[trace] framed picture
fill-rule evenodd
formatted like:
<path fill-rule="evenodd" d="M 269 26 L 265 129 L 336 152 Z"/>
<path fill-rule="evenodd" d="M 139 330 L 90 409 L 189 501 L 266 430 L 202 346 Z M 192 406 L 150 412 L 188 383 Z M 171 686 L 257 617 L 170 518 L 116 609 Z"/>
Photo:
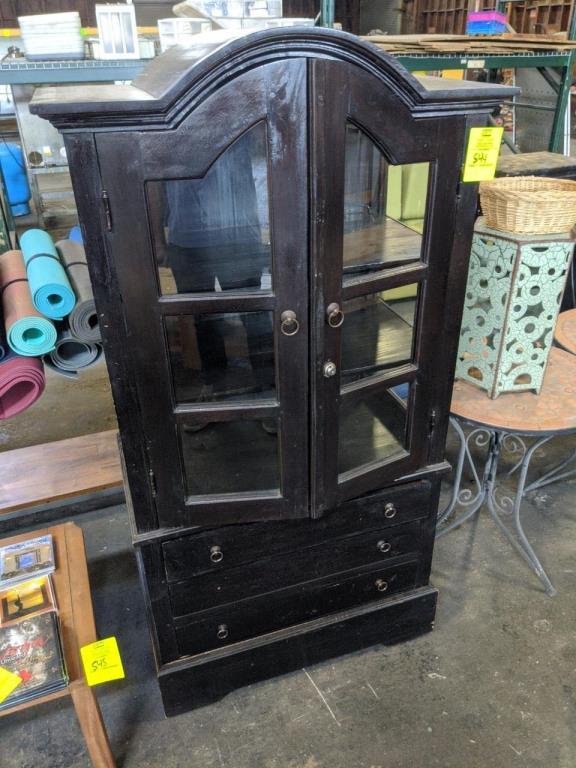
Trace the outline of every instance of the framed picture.
<path fill-rule="evenodd" d="M 31 614 L 37 614 L 45 610 L 55 608 L 55 604 L 50 577 L 46 576 L 41 578 L 23 582 L 0 592 L 0 626 L 18 620 Z"/>

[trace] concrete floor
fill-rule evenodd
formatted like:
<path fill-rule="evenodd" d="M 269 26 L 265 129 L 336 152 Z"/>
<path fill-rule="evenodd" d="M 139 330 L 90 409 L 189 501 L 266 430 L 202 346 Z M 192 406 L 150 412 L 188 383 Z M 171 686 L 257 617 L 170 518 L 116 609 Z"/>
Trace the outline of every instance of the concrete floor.
<path fill-rule="evenodd" d="M 546 596 L 535 576 L 514 553 L 486 514 L 437 542 L 432 579 L 441 592 L 435 632 L 413 641 L 389 648 L 377 647 L 240 690 L 214 705 L 170 720 L 164 718 L 159 696 L 125 508 L 116 507 L 76 517 L 85 534 L 99 636 L 117 635 L 127 671 L 127 680 L 104 685 L 97 692 L 120 768 L 393 768 L 573 768 L 576 764 L 576 643 L 575 480 L 562 482 L 530 496 L 525 503 L 525 526 L 560 593 L 554 599 Z M 1 768 L 33 768 L 40 764 L 56 768 L 86 768 L 89 764 L 72 708 L 66 703 L 55 703 L 0 719 Z M 569 448 L 569 441 L 558 442 L 551 451 L 556 455 Z M 550 452 L 541 461 L 555 458 Z"/>

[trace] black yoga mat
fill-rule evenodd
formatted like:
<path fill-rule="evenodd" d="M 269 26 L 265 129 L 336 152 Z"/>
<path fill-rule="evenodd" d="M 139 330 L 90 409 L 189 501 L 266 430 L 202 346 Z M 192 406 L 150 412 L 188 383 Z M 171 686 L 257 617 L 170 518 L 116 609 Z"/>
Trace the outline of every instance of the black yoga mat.
<path fill-rule="evenodd" d="M 61 240 L 56 243 L 56 247 L 59 253 L 69 279 L 77 298 L 77 302 L 68 319 L 71 334 L 81 341 L 92 343 L 101 342 L 101 337 L 89 274 L 86 262 L 85 252 L 82 244 L 72 240 Z"/>
<path fill-rule="evenodd" d="M 55 348 L 52 352 L 44 356 L 45 365 L 61 375 L 70 378 L 77 378 L 80 371 L 96 364 L 102 356 L 102 348 L 100 344 L 81 341 L 72 335 L 69 330 L 64 330 L 59 333 Z"/>

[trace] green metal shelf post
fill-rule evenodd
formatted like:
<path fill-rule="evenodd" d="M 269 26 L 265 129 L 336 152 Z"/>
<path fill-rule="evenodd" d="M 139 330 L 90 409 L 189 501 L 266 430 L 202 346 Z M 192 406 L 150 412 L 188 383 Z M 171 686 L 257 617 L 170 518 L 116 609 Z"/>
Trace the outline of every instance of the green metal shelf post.
<path fill-rule="evenodd" d="M 321 0 L 321 5 L 319 21 L 319 26 L 332 28 L 334 24 L 335 11 L 334 10 L 335 0 Z"/>

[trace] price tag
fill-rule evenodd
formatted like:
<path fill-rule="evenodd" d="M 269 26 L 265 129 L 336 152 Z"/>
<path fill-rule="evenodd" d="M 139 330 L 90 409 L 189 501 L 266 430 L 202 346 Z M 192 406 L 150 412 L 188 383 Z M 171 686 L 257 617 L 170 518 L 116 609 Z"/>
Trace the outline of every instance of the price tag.
<path fill-rule="evenodd" d="M 4 701 L 23 681 L 20 676 L 9 671 L 4 668 L 0 668 L 0 703 Z"/>
<path fill-rule="evenodd" d="M 125 675 L 122 662 L 119 651 L 117 641 L 115 637 L 110 637 L 85 646 L 80 649 L 86 680 L 89 686 L 92 686 L 118 679 L 123 679 Z"/>
<path fill-rule="evenodd" d="M 469 182 L 486 181 L 494 178 L 503 134 L 503 127 L 476 127 L 470 129 L 463 174 L 463 182 Z"/>

